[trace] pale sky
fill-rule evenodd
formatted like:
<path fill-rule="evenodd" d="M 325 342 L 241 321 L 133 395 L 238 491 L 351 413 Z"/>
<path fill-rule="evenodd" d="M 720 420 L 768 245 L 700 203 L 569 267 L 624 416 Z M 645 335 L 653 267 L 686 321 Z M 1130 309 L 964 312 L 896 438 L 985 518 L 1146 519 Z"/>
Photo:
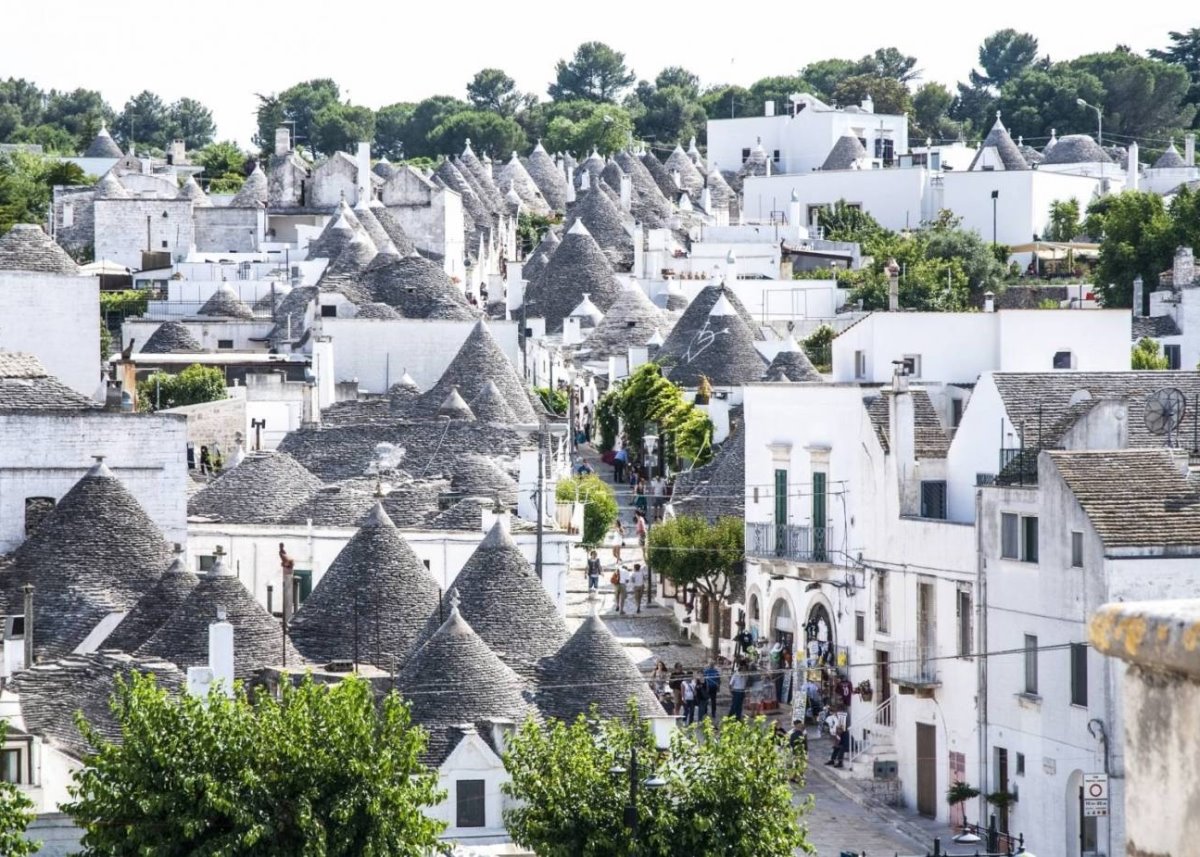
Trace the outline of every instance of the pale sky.
<path fill-rule="evenodd" d="M 1198 23 L 1181 2 L 1152 3 L 1126 15 L 1119 4 L 1081 16 L 1078 4 L 897 4 L 893 2 L 740 4 L 627 2 L 553 3 L 401 0 L 349 3 L 254 3 L 213 0 L 194 5 L 61 0 L 53 3 L 4 3 L 0 18 L 0 78 L 25 77 L 46 89 L 97 88 L 118 112 L 129 96 L 148 88 L 169 101 L 184 96 L 196 97 L 213 111 L 220 136 L 248 146 L 254 130 L 255 93 L 279 91 L 301 80 L 332 76 L 353 102 L 373 107 L 440 94 L 465 97 L 465 83 L 482 67 L 499 67 L 515 78 L 520 89 L 544 95 L 557 59 L 568 57 L 582 41 L 599 40 L 622 52 L 640 78 L 652 79 L 663 66 L 682 65 L 700 76 L 703 83 L 749 84 L 763 76 L 794 73 L 808 62 L 833 56 L 856 59 L 878 47 L 894 46 L 918 58 L 923 80 L 964 81 L 984 37 L 1005 26 L 1034 33 L 1041 52 L 1059 60 L 1124 44 L 1139 52 L 1166 45 L 1168 30 L 1184 30 Z"/>

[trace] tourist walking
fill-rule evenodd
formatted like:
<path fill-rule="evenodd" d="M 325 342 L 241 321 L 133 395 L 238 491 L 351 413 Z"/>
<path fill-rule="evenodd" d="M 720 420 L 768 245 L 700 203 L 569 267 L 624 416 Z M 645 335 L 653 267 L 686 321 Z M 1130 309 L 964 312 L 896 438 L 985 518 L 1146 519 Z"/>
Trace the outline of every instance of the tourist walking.
<path fill-rule="evenodd" d="M 667 684 L 669 676 L 669 670 L 664 661 L 660 659 L 657 661 L 651 677 L 652 688 L 656 697 L 662 699 L 667 692 Z"/>
<path fill-rule="evenodd" d="M 695 715 L 695 681 L 689 676 L 682 680 L 680 689 L 683 705 L 683 717 L 685 725 L 692 723 Z"/>
<path fill-rule="evenodd" d="M 635 530 L 639 546 L 644 550 L 646 545 L 648 529 L 644 511 L 638 509 L 635 513 Z"/>
<path fill-rule="evenodd" d="M 685 674 L 680 662 L 676 662 L 670 675 L 668 685 L 673 697 L 676 709 L 677 711 L 682 703 L 682 684 L 685 678 Z"/>
<path fill-rule="evenodd" d="M 636 613 L 640 614 L 645 593 L 646 575 L 645 571 L 640 563 L 635 563 L 633 569 L 631 580 L 635 601 Z"/>
<path fill-rule="evenodd" d="M 591 592 L 598 590 L 600 577 L 602 568 L 596 550 L 591 550 L 588 557 L 586 570 L 588 581 L 588 591 Z"/>
<path fill-rule="evenodd" d="M 730 679 L 731 707 L 728 715 L 739 720 L 743 719 L 743 711 L 747 685 L 747 677 L 740 665 L 736 665 Z"/>
<path fill-rule="evenodd" d="M 624 484 L 626 467 L 629 459 L 627 450 L 623 446 L 616 451 L 613 464 L 614 468 L 614 482 L 618 484 Z"/>
<path fill-rule="evenodd" d="M 710 660 L 703 673 L 706 686 L 706 696 L 708 701 L 710 717 L 716 722 L 718 699 L 721 681 L 720 671 L 715 660 Z"/>
<path fill-rule="evenodd" d="M 619 518 L 614 521 L 612 530 L 609 537 L 612 544 L 612 551 L 613 557 L 617 562 L 621 562 L 621 550 L 623 546 L 625 534 L 624 527 Z"/>
<path fill-rule="evenodd" d="M 616 612 L 623 615 L 626 598 L 629 590 L 631 578 L 631 571 L 625 566 L 619 566 L 614 575 L 616 582 Z"/>

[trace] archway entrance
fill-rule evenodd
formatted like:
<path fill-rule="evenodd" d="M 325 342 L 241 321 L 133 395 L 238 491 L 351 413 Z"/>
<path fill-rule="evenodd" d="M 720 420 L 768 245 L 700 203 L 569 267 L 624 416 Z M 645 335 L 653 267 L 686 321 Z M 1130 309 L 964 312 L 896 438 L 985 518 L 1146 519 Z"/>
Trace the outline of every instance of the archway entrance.
<path fill-rule="evenodd" d="M 779 642 L 785 650 L 792 651 L 795 640 L 795 626 L 790 605 L 786 599 L 780 598 L 773 604 L 770 618 L 769 637 L 772 644 Z"/>
<path fill-rule="evenodd" d="M 810 666 L 836 666 L 836 629 L 826 605 L 820 601 L 810 605 L 804 629 L 805 633 L 805 651 Z"/>

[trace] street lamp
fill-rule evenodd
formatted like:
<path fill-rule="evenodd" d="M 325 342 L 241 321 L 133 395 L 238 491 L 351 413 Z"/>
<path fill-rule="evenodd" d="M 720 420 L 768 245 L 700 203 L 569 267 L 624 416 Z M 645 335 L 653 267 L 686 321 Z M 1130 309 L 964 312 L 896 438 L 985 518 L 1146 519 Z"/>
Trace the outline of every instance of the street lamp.
<path fill-rule="evenodd" d="M 992 190 L 991 197 L 993 204 L 993 251 L 997 245 L 997 206 L 999 191 L 997 190 Z"/>
<path fill-rule="evenodd" d="M 1090 104 L 1081 98 L 1077 98 L 1077 105 L 1093 110 L 1096 114 L 1098 124 L 1097 143 L 1103 151 L 1103 127 L 1102 112 L 1099 106 Z M 1104 168 L 1104 161 L 1100 160 L 1101 178 L 1101 191 L 1103 194 Z"/>
<path fill-rule="evenodd" d="M 632 843 L 636 852 L 638 819 L 637 808 L 637 794 L 639 783 L 639 771 L 638 752 L 636 746 L 630 748 L 630 760 L 628 770 L 617 763 L 609 771 L 615 778 L 629 774 L 629 791 L 628 802 L 624 810 L 624 826 L 630 831 Z M 667 781 L 656 774 L 641 782 L 642 787 L 654 791 L 664 788 L 668 785 Z"/>

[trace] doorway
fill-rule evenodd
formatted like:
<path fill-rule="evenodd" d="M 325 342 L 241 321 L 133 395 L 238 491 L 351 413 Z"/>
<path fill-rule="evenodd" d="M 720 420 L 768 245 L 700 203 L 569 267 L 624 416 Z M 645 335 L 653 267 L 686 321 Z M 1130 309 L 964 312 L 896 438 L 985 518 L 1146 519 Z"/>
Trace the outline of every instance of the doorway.
<path fill-rule="evenodd" d="M 996 791 L 1005 793 L 1009 792 L 1009 776 L 1008 753 L 1006 748 L 995 747 Z M 1009 803 L 1003 803 L 998 808 L 997 814 L 999 831 L 1006 834 L 1009 832 Z"/>
<path fill-rule="evenodd" d="M 878 725 L 888 727 L 892 726 L 892 720 L 891 707 L 886 705 L 891 696 L 890 667 L 890 657 L 888 651 L 876 650 L 876 684 L 878 688 L 879 704 L 877 708 L 876 721 Z"/>
<path fill-rule="evenodd" d="M 920 814 L 929 817 L 937 817 L 936 747 L 936 731 L 933 724 L 916 723 L 917 810 Z"/>

